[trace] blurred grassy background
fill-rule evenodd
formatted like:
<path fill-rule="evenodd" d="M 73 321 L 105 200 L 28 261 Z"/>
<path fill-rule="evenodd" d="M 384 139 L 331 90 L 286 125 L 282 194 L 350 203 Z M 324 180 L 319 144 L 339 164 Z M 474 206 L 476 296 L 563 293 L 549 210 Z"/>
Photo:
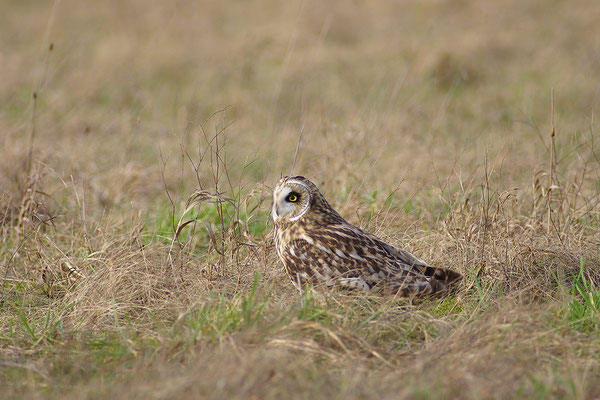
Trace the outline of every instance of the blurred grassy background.
<path fill-rule="evenodd" d="M 27 148 L 33 90 L 39 93 L 36 146 L 43 156 L 54 158 L 51 167 L 92 177 L 92 183 L 108 174 L 125 173 L 126 165 L 155 169 L 158 149 L 171 159 L 180 154 L 179 143 L 194 145 L 199 139 L 199 125 L 206 123 L 215 111 L 227 109 L 218 119 L 230 126 L 227 131 L 230 160 L 239 167 L 248 156 L 258 158 L 253 180 L 272 180 L 289 171 L 301 125 L 306 132 L 297 170 L 326 182 L 357 176 L 372 188 L 405 182 L 407 187 L 434 184 L 434 169 L 444 178 L 457 169 L 471 175 L 480 167 L 486 150 L 498 163 L 503 186 L 521 185 L 532 169 L 549 158 L 540 137 L 550 132 L 551 89 L 556 90 L 555 112 L 559 143 L 571 143 L 575 133 L 588 134 L 598 102 L 600 29 L 595 22 L 596 2 L 579 3 L 576 8 L 567 2 L 496 2 L 492 3 L 431 1 L 421 2 L 241 2 L 227 5 L 216 2 L 105 2 L 90 6 L 79 2 L 6 1 L 2 6 L 2 107 L 0 117 L 4 148 Z"/>

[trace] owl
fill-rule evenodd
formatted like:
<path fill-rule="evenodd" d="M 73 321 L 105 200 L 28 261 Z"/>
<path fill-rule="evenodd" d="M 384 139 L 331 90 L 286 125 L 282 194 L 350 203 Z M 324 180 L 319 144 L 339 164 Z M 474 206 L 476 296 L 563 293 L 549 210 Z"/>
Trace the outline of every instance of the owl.
<path fill-rule="evenodd" d="M 390 292 L 412 297 L 444 292 L 453 284 L 461 279 L 461 275 L 448 269 L 434 267 L 403 250 L 392 246 L 375 236 L 345 221 L 329 204 L 315 184 L 301 176 L 288 176 L 281 179 L 274 188 L 272 212 L 275 227 L 274 238 L 277 254 L 283 263 L 287 273 L 294 283 L 300 286 L 308 282 L 316 283 L 321 282 L 328 286 L 337 286 L 362 289 L 367 291 Z"/>

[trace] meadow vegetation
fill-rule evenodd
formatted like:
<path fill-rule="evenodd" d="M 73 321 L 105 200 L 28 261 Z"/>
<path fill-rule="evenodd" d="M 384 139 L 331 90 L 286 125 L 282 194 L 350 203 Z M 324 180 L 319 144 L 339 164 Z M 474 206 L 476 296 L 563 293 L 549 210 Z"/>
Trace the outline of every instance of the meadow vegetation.
<path fill-rule="evenodd" d="M 494 2 L 444 0 L 343 2 L 251 0 L 246 2 L 109 0 L 100 2 L 9 0 L 0 2 L 0 334 L 0 389 L 2 398 L 256 398 L 600 398 L 600 143 L 594 116 L 600 111 L 600 2 L 594 1 L 503 0 Z M 448 297 L 413 302 L 391 296 L 318 288 L 294 289 L 272 248 L 271 187 L 291 169 L 300 131 L 303 135 L 293 172 L 311 178 L 344 218 L 436 265 L 452 268 L 465 276 L 457 291 Z"/>

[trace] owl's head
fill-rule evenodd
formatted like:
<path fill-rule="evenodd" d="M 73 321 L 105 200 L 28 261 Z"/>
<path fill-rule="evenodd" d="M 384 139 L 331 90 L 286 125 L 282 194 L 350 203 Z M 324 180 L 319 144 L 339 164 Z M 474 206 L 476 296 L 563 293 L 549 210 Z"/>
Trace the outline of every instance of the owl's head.
<path fill-rule="evenodd" d="M 314 184 L 307 179 L 301 176 L 286 176 L 280 180 L 273 190 L 273 198 L 272 215 L 274 222 L 283 221 L 294 222 L 301 218 L 309 209 L 312 202 L 313 192 L 318 190 Z"/>
<path fill-rule="evenodd" d="M 316 185 L 303 176 L 286 176 L 279 181 L 275 187 L 273 193 L 273 197 L 272 216 L 275 223 L 282 222 L 294 223 L 309 214 L 315 222 L 341 218 L 331 207 L 319 191 Z"/>

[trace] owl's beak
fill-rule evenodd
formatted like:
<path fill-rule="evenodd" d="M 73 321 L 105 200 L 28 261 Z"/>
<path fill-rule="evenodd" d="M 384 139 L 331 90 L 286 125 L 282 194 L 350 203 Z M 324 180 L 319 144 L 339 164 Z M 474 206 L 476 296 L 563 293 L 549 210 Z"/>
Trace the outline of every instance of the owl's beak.
<path fill-rule="evenodd" d="M 273 221 L 276 222 L 279 217 L 279 208 L 276 204 L 273 208 Z"/>

